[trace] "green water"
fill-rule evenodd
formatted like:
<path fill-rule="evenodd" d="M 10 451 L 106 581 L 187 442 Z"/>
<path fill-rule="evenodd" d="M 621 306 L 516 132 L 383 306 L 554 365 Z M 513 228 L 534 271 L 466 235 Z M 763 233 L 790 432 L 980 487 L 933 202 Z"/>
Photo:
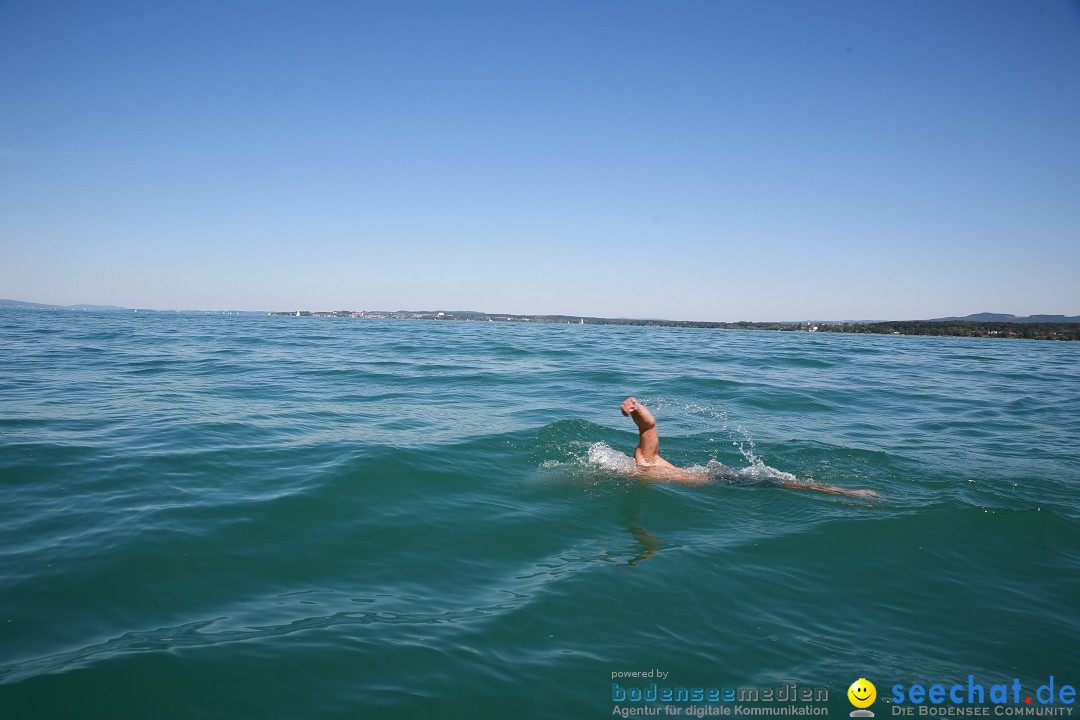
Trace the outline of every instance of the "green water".
<path fill-rule="evenodd" d="M 649 703 L 613 700 L 612 673 L 661 669 L 667 680 L 614 680 L 627 686 L 825 688 L 829 716 L 848 717 L 847 687 L 862 676 L 878 685 L 877 718 L 889 716 L 892 685 L 1021 682 L 1028 696 L 1044 683 L 1080 685 L 1080 343 L 485 323 L 2 311 L 0 332 L 0 718 L 590 718 Z M 651 484 L 624 472 L 637 435 L 617 405 L 632 393 L 657 414 L 663 456 L 678 465 L 707 467 L 721 479 L 702 488 Z M 876 502 L 757 483 L 788 472 L 802 482 L 874 490 Z"/>

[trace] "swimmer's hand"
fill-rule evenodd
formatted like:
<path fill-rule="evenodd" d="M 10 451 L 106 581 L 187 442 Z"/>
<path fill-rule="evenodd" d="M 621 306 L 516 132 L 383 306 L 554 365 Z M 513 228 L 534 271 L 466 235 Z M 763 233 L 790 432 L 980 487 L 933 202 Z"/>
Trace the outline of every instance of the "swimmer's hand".
<path fill-rule="evenodd" d="M 637 401 L 634 397 L 629 397 L 621 404 L 620 409 L 624 416 L 631 416 L 632 413 L 638 409 Z"/>

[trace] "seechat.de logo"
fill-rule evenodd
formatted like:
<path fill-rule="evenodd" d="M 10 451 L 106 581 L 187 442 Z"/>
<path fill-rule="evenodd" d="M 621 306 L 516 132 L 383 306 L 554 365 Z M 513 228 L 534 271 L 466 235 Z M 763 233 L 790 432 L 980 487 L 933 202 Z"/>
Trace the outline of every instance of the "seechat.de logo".
<path fill-rule="evenodd" d="M 850 713 L 850 717 L 874 717 L 874 713 L 866 709 L 876 700 L 876 689 L 874 685 L 864 678 L 858 678 L 849 688 L 847 693 L 849 700 L 856 709 Z"/>

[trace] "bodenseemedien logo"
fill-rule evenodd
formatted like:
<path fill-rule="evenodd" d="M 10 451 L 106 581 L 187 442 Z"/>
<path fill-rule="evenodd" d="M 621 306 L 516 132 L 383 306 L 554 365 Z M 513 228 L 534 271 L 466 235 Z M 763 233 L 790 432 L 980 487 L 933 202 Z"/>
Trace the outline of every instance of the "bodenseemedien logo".
<path fill-rule="evenodd" d="M 850 717 L 874 717 L 874 713 L 866 709 L 876 700 L 876 689 L 874 685 L 864 678 L 860 678 L 849 686 L 848 693 L 849 700 L 856 709 L 850 713 Z"/>

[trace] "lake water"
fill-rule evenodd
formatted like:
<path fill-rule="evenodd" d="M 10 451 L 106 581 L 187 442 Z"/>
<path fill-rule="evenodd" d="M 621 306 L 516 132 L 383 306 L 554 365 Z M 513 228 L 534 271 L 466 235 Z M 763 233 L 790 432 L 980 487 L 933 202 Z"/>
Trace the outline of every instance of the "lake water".
<path fill-rule="evenodd" d="M 599 326 L 0 310 L 0 716 L 7 718 L 590 718 L 663 704 L 618 699 L 629 688 L 817 688 L 828 696 L 815 704 L 836 719 L 853 711 L 846 689 L 859 677 L 877 685 L 876 716 L 889 717 L 893 685 L 1020 682 L 1027 697 L 1045 683 L 1080 685 L 1080 343 Z M 628 394 L 640 398 L 658 417 L 662 454 L 677 465 L 730 469 L 703 488 L 651 483 L 624 472 L 638 436 L 617 406 Z M 751 482 L 786 473 L 803 482 L 873 490 L 874 502 Z M 723 712 L 725 703 L 676 701 L 664 713 Z M 614 673 L 658 671 L 663 677 L 613 678 Z"/>

